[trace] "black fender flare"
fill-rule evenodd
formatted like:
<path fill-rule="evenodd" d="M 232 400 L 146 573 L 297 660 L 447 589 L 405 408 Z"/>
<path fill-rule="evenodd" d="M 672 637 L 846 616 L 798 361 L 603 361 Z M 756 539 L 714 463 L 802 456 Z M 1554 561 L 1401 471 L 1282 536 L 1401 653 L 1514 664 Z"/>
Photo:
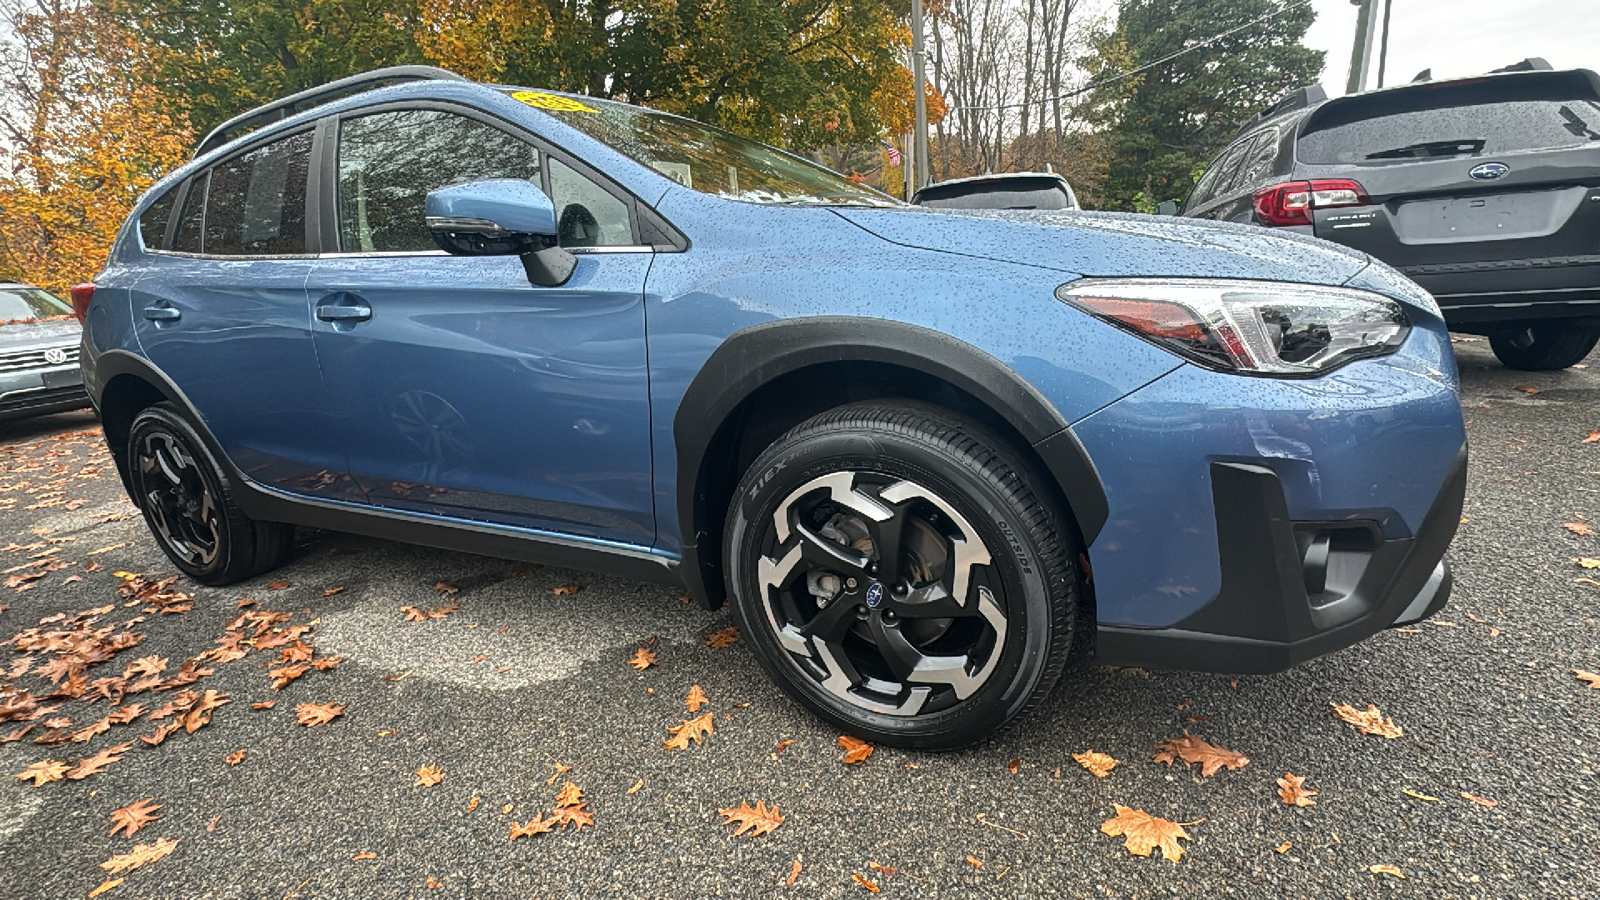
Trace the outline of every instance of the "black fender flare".
<path fill-rule="evenodd" d="M 706 577 L 699 550 L 705 534 L 701 519 L 701 469 L 714 439 L 745 399 L 774 379 L 813 366 L 838 362 L 885 363 L 921 373 L 953 385 L 1001 416 L 1028 441 L 1065 497 L 1087 548 L 1094 542 L 1109 515 L 1108 503 L 1095 465 L 1060 413 L 1029 383 L 993 355 L 941 332 L 915 325 L 867 317 L 830 316 L 773 321 L 733 333 L 711 354 L 689 385 L 673 419 L 677 464 L 676 492 L 683 559 L 680 572 L 692 594 L 711 609 L 721 605 L 725 586 Z"/>

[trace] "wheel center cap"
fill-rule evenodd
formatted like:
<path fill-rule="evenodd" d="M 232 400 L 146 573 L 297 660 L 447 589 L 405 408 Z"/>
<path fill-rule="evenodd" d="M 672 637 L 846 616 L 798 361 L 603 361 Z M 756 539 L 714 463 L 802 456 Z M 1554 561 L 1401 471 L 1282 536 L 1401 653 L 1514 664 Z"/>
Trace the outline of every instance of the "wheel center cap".
<path fill-rule="evenodd" d="M 876 608 L 882 603 L 884 591 L 881 583 L 873 583 L 868 588 L 865 595 L 867 604 L 870 608 Z"/>

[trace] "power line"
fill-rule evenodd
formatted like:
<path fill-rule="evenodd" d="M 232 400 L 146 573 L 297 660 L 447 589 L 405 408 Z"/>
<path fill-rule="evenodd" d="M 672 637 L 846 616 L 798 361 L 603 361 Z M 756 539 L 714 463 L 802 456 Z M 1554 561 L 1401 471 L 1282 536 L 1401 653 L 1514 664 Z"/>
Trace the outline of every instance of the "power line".
<path fill-rule="evenodd" d="M 1208 46 L 1234 34 L 1301 7 L 1291 6 L 1282 7 L 1257 18 L 1182 49 L 1160 59 L 1110 78 L 1095 82 L 1073 91 L 1051 97 L 1017 103 L 988 106 L 958 106 L 949 108 L 950 113 L 961 110 L 992 111 L 1030 107 L 1068 99 L 1127 79 L 1183 55 Z"/>

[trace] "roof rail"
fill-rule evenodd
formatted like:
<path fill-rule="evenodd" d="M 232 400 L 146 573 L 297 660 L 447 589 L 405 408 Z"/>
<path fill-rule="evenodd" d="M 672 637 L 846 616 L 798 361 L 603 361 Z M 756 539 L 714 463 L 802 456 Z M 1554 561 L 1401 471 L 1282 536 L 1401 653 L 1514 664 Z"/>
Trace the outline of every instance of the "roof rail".
<path fill-rule="evenodd" d="M 1312 84 L 1290 91 L 1271 106 L 1248 119 L 1243 123 L 1235 134 L 1236 138 L 1258 123 L 1292 111 L 1301 110 L 1325 101 L 1329 98 L 1321 84 Z"/>
<path fill-rule="evenodd" d="M 349 94 L 389 84 L 424 80 L 470 81 L 465 77 L 441 68 L 422 65 L 404 65 L 377 69 L 340 79 L 290 95 L 229 119 L 211 131 L 198 146 L 194 155 L 198 157 L 226 143 L 233 136 L 250 128 L 286 118 L 304 109 Z"/>
<path fill-rule="evenodd" d="M 1510 65 L 1491 70 L 1488 74 L 1530 71 L 1548 71 L 1553 70 L 1552 65 L 1543 58 L 1531 57 Z"/>

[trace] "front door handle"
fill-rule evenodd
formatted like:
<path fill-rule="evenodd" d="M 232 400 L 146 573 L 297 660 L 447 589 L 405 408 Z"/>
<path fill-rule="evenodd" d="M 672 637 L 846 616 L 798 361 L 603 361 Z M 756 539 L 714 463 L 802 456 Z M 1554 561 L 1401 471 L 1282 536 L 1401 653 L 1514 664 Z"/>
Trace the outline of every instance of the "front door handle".
<path fill-rule="evenodd" d="M 372 315 L 371 307 L 360 299 L 348 294 L 334 294 L 324 299 L 316 308 L 315 314 L 319 320 L 336 323 L 349 323 L 369 320 Z"/>
<path fill-rule="evenodd" d="M 168 306 L 149 306 L 142 309 L 142 314 L 145 319 L 152 321 L 175 321 L 181 318 L 181 313 L 179 309 Z"/>

